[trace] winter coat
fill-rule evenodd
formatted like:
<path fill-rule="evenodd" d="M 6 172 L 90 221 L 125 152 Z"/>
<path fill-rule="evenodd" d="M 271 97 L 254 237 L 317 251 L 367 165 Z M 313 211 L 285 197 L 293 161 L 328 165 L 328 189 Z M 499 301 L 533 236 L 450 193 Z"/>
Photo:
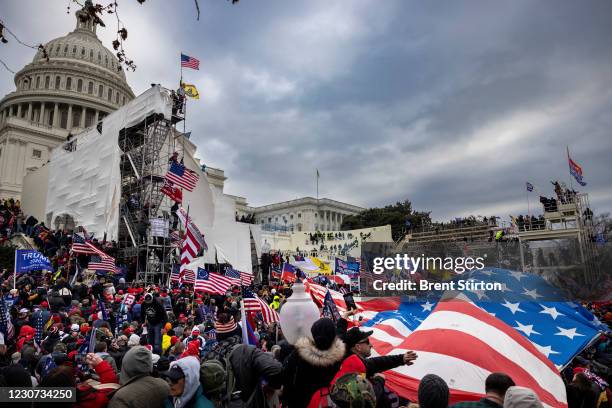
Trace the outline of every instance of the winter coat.
<path fill-rule="evenodd" d="M 280 389 L 282 382 L 282 365 L 272 355 L 254 347 L 255 346 L 241 344 L 235 347 L 231 353 L 229 359 L 236 382 L 235 391 L 240 391 L 240 396 L 243 402 L 250 401 L 249 405 L 243 405 L 250 407 L 265 407 L 265 398 L 260 386 L 261 379 L 264 379 L 270 388 Z"/>
<path fill-rule="evenodd" d="M 166 381 L 149 376 L 153 368 L 151 351 L 141 346 L 135 346 L 127 352 L 123 359 L 121 371 L 120 382 L 122 385 L 113 396 L 108 406 L 110 408 L 162 408 L 169 393 L 169 387 Z"/>
<path fill-rule="evenodd" d="M 145 303 L 144 301 L 141 305 L 141 310 L 140 315 L 141 323 L 147 320 L 148 324 L 153 325 L 162 324 L 167 322 L 167 316 L 166 311 L 159 301 L 155 299 L 150 303 Z"/>
<path fill-rule="evenodd" d="M 200 360 L 196 357 L 186 357 L 171 363 L 169 367 L 179 366 L 185 375 L 185 385 L 183 390 L 183 394 L 178 397 L 169 396 L 165 402 L 165 406 L 171 408 L 206 408 L 213 407 L 212 403 L 204 397 L 200 383 Z"/>
<path fill-rule="evenodd" d="M 289 408 L 303 408 L 307 406 L 314 393 L 321 388 L 329 385 L 339 369 L 345 354 L 345 345 L 339 338 L 335 339 L 331 347 L 326 350 L 318 350 L 311 338 L 303 337 L 295 343 L 295 350 L 286 358 L 283 368 L 283 376 L 284 382 L 283 394 L 286 404 Z"/>
<path fill-rule="evenodd" d="M 103 408 L 107 406 L 114 391 L 119 388 L 119 381 L 117 376 L 108 362 L 102 361 L 94 368 L 99 378 L 99 382 L 91 380 L 81 384 L 77 388 L 77 401 L 72 408 Z"/>
<path fill-rule="evenodd" d="M 312 397 L 308 406 L 310 408 L 315 408 L 327 406 L 327 399 L 336 381 L 341 377 L 346 374 L 352 373 L 365 374 L 366 370 L 365 364 L 363 362 L 358 356 L 352 355 L 343 361 L 338 371 L 328 386 L 323 387 L 315 392 Z"/>

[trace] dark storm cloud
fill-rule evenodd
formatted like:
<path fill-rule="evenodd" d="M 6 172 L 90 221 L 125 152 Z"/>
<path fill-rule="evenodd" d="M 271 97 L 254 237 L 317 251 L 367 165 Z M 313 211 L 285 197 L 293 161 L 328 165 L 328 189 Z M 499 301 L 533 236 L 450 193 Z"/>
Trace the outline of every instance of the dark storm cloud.
<path fill-rule="evenodd" d="M 435 220 L 470 214 L 505 215 L 527 211 L 524 184 L 529 179 L 545 194 L 552 194 L 549 181 L 557 178 L 570 184 L 564 146 L 569 145 L 575 159 L 583 165 L 593 206 L 600 211 L 612 210 L 612 136 L 612 52 L 612 3 L 605 1 L 567 2 L 419 2 L 362 0 L 349 2 L 307 1 L 242 1 L 234 6 L 224 1 L 201 1 L 201 21 L 195 21 L 192 3 L 121 3 L 122 17 L 130 30 L 128 50 L 140 68 L 127 78 L 138 95 L 153 81 L 170 86 L 177 81 L 180 50 L 201 59 L 201 71 L 185 71 L 185 79 L 198 85 L 203 99 L 189 104 L 187 122 L 204 163 L 226 170 L 228 193 L 245 196 L 251 204 L 258 205 L 315 194 L 314 168 L 320 168 L 320 195 L 364 206 L 381 205 L 408 198 L 417 209 L 430 209 Z M 5 5 L 7 19 L 25 19 L 36 8 L 45 16 L 34 15 L 28 29 L 32 38 L 50 39 L 71 30 L 74 19 L 46 1 Z M 6 57 L 17 68 L 32 59 L 32 52 L 12 46 Z M 5 93 L 13 90 L 12 78 L 6 75 L 1 84 Z M 108 46 L 112 29 L 100 33 Z"/>

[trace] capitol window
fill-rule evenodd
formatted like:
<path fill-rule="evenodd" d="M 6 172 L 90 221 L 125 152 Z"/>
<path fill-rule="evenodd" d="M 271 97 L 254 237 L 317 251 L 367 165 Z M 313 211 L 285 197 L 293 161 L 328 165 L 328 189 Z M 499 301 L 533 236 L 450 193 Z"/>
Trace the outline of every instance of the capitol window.
<path fill-rule="evenodd" d="M 39 159 L 42 157 L 42 151 L 37 149 L 33 149 L 32 154 L 32 158 Z"/>
<path fill-rule="evenodd" d="M 51 77 L 47 76 L 45 78 L 45 89 L 49 89 L 50 85 L 50 78 Z"/>
<path fill-rule="evenodd" d="M 78 47 L 74 46 L 73 47 L 72 53 L 75 54 L 76 54 L 77 50 L 77 48 Z"/>
<path fill-rule="evenodd" d="M 55 89 L 59 89 L 60 87 L 60 83 L 61 79 L 58 75 L 55 80 Z"/>
<path fill-rule="evenodd" d="M 119 93 L 116 93 L 115 98 L 115 103 L 118 104 L 119 102 Z"/>
<path fill-rule="evenodd" d="M 64 54 L 66 55 L 68 52 L 68 45 L 66 44 L 64 48 Z"/>
<path fill-rule="evenodd" d="M 90 59 L 93 59 L 94 55 L 94 54 L 93 50 L 90 50 L 90 54 L 89 55 Z"/>
<path fill-rule="evenodd" d="M 78 79 L 77 84 L 77 91 L 80 92 L 82 91 L 83 83 L 82 79 Z"/>
<path fill-rule="evenodd" d="M 98 95 L 99 97 L 103 97 L 103 85 L 99 85 L 98 91 Z"/>
<path fill-rule="evenodd" d="M 93 82 L 90 81 L 88 84 L 88 94 L 93 94 Z"/>
<path fill-rule="evenodd" d="M 71 90 L 72 86 L 71 88 L 71 84 L 72 80 L 71 77 L 68 77 L 66 81 L 66 88 L 67 90 Z"/>
<path fill-rule="evenodd" d="M 81 54 L 83 56 L 85 56 L 85 49 L 86 48 L 82 47 Z"/>
<path fill-rule="evenodd" d="M 107 97 L 108 101 L 111 101 L 112 99 L 112 90 L 110 87 L 108 90 L 108 93 Z"/>
<path fill-rule="evenodd" d="M 38 89 L 40 86 L 40 79 L 39 75 L 36 79 L 36 88 Z"/>
<path fill-rule="evenodd" d="M 98 54 L 98 62 L 101 62 L 101 55 L 99 51 Z"/>
<path fill-rule="evenodd" d="M 298 213 L 298 218 L 301 218 L 301 213 Z"/>

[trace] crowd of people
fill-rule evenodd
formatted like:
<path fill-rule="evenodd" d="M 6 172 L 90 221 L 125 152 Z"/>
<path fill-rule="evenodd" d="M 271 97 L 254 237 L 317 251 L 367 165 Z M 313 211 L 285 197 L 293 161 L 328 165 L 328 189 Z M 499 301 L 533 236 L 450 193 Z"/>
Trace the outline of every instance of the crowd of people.
<path fill-rule="evenodd" d="M 149 285 L 128 280 L 121 274 L 76 274 L 73 263 L 88 262 L 70 257 L 71 231 L 52 231 L 37 220 L 19 219 L 19 202 L 9 200 L 0 206 L 2 234 L 5 238 L 21 233 L 29 235 L 40 251 L 48 256 L 57 272 L 45 273 L 38 271 L 19 275 L 13 288 L 12 270 L 2 271 L 0 314 L 5 310 L 6 321 L 0 321 L 0 387 L 75 387 L 76 403 L 28 403 L 24 406 L 117 407 L 398 407 L 446 408 L 450 400 L 449 387 L 442 378 L 432 374 L 423 377 L 418 386 L 418 398 L 411 402 L 397 395 L 387 384 L 384 371 L 413 363 L 418 357 L 417 353 L 409 352 L 372 357 L 371 332 L 359 326 L 351 327 L 350 312 L 337 319 L 321 318 L 312 325 L 309 335 L 289 344 L 278 322 L 267 320 L 262 313 L 249 314 L 251 344 L 244 344 L 241 301 L 250 290 L 273 310 L 280 312 L 293 293 L 291 285 L 276 280 L 268 284 L 252 284 L 249 288 L 234 286 L 223 294 L 195 293 L 191 284 Z M 610 368 L 612 359 L 610 338 L 604 336 L 581 354 L 561 373 L 566 381 L 569 408 L 610 408 Z M 482 400 L 456 404 L 461 408 L 473 407 L 542 407 L 533 391 L 515 385 L 511 377 L 502 373 L 493 373 L 485 381 L 486 396 Z M 610 321 L 610 305 L 590 304 L 589 308 L 604 321 Z M 117 250 L 115 243 L 91 239 L 95 246 L 110 254 Z M 317 283 L 339 289 L 333 280 L 319 279 Z M 277 253 L 272 261 L 282 268 L 283 256 Z"/>

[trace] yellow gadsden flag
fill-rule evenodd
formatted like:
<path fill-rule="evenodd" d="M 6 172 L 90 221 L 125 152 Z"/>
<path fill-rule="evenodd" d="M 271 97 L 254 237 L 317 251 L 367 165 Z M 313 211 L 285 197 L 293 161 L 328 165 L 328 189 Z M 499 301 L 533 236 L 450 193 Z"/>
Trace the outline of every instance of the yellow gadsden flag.
<path fill-rule="evenodd" d="M 199 93 L 195 85 L 192 84 L 182 83 L 182 87 L 185 92 L 185 95 L 194 99 L 200 99 Z"/>
<path fill-rule="evenodd" d="M 320 269 L 317 271 L 315 272 L 325 275 L 331 275 L 332 271 L 328 263 L 323 262 L 323 261 L 318 258 L 314 257 L 310 257 L 311 261 Z"/>

